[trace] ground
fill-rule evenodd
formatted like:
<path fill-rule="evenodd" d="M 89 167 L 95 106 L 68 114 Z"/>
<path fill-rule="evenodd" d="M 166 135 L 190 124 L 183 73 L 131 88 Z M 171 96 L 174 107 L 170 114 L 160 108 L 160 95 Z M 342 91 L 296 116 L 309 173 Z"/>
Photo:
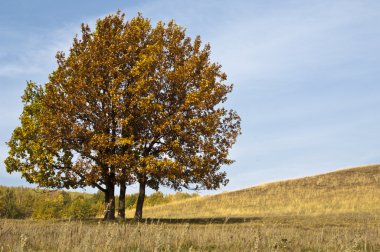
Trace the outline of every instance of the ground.
<path fill-rule="evenodd" d="M 380 227 L 379 216 L 367 215 L 332 215 L 328 216 L 304 216 L 290 217 L 290 216 L 259 218 L 184 219 L 180 221 L 173 219 L 147 219 L 142 223 L 132 223 L 129 219 L 125 222 L 104 222 L 100 220 L 70 221 L 0 220 L 0 251 L 380 251 Z"/>

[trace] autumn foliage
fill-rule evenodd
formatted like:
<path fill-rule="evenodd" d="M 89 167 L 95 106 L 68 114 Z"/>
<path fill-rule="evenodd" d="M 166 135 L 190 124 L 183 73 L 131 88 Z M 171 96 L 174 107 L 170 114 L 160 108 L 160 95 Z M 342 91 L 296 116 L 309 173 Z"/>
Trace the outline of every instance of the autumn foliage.
<path fill-rule="evenodd" d="M 139 15 L 128 21 L 121 12 L 98 20 L 94 32 L 86 25 L 82 25 L 81 36 L 76 36 L 68 53 L 57 52 L 57 69 L 49 75 L 49 82 L 41 86 L 29 81 L 23 97 L 24 110 L 21 116 L 21 126 L 16 128 L 8 144 L 10 149 L 6 164 L 8 172 L 20 172 L 29 182 L 38 184 L 43 187 L 59 188 L 96 187 L 105 194 L 106 213 L 104 219 L 113 219 L 115 215 L 115 186 L 120 186 L 122 199 L 126 186 L 138 182 L 140 191 L 136 208 L 136 219 L 141 219 L 146 186 L 157 190 L 161 185 L 176 189 L 216 189 L 228 182 L 225 172 L 220 171 L 221 166 L 231 164 L 228 153 L 240 132 L 240 119 L 236 112 L 222 107 L 233 87 L 225 83 L 227 78 L 220 65 L 210 61 L 210 45 L 202 45 L 199 35 L 193 40 L 185 35 L 185 30 L 172 21 L 167 24 L 159 21 L 154 28 L 149 20 Z M 125 205 L 121 199 L 119 215 L 123 217 Z"/>

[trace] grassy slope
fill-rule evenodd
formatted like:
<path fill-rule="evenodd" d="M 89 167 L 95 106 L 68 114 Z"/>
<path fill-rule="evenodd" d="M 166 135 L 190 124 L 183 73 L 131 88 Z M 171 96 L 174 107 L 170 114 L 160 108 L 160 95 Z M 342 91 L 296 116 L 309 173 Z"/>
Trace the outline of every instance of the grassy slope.
<path fill-rule="evenodd" d="M 146 207 L 144 211 L 144 217 L 165 218 L 184 218 L 207 217 L 247 217 L 251 216 L 266 217 L 274 216 L 329 215 L 333 214 L 376 215 L 380 215 L 380 165 L 372 165 L 368 166 L 341 170 L 325 174 L 309 177 L 266 184 L 242 190 L 225 193 L 217 195 L 200 197 L 153 207 Z"/>

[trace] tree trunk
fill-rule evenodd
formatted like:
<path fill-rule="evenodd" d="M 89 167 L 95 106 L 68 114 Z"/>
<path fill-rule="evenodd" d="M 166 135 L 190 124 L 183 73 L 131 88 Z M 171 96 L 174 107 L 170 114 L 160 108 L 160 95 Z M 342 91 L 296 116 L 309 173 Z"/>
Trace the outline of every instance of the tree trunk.
<path fill-rule="evenodd" d="M 103 220 L 106 220 L 107 218 L 108 209 L 109 203 L 109 191 L 106 189 L 104 193 L 104 207 L 105 207 Z"/>
<path fill-rule="evenodd" d="M 124 221 L 125 217 L 125 201 L 126 187 L 126 183 L 121 183 L 120 186 L 119 206 L 118 213 L 118 218 L 123 219 Z"/>
<path fill-rule="evenodd" d="M 141 221 L 142 219 L 143 210 L 143 206 L 145 198 L 145 179 L 141 179 L 139 183 L 139 194 L 136 206 L 135 214 L 134 219 L 136 221 Z"/>
<path fill-rule="evenodd" d="M 115 197 L 114 193 L 115 189 L 115 185 L 111 183 L 109 183 L 107 187 L 107 189 L 105 193 L 105 209 L 104 220 L 114 220 L 115 218 Z"/>

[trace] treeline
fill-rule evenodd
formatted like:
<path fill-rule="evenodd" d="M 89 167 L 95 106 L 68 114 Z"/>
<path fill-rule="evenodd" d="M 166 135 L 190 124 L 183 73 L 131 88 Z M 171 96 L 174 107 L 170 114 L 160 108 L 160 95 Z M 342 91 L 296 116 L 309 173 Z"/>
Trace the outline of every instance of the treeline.
<path fill-rule="evenodd" d="M 82 219 L 100 217 L 104 216 L 104 206 L 103 193 L 101 192 L 94 194 L 76 192 L 56 191 L 18 187 L 8 187 L 0 186 L 0 218 L 25 219 L 23 218 L 44 219 L 56 219 L 65 218 Z M 146 197 L 146 205 L 151 206 L 157 205 L 199 196 L 198 194 L 191 194 L 179 192 L 175 194 L 164 195 L 162 192 L 156 192 Z M 137 203 L 138 194 L 127 194 L 125 199 L 126 209 L 133 209 Z M 116 204 L 120 200 L 116 197 Z"/>

